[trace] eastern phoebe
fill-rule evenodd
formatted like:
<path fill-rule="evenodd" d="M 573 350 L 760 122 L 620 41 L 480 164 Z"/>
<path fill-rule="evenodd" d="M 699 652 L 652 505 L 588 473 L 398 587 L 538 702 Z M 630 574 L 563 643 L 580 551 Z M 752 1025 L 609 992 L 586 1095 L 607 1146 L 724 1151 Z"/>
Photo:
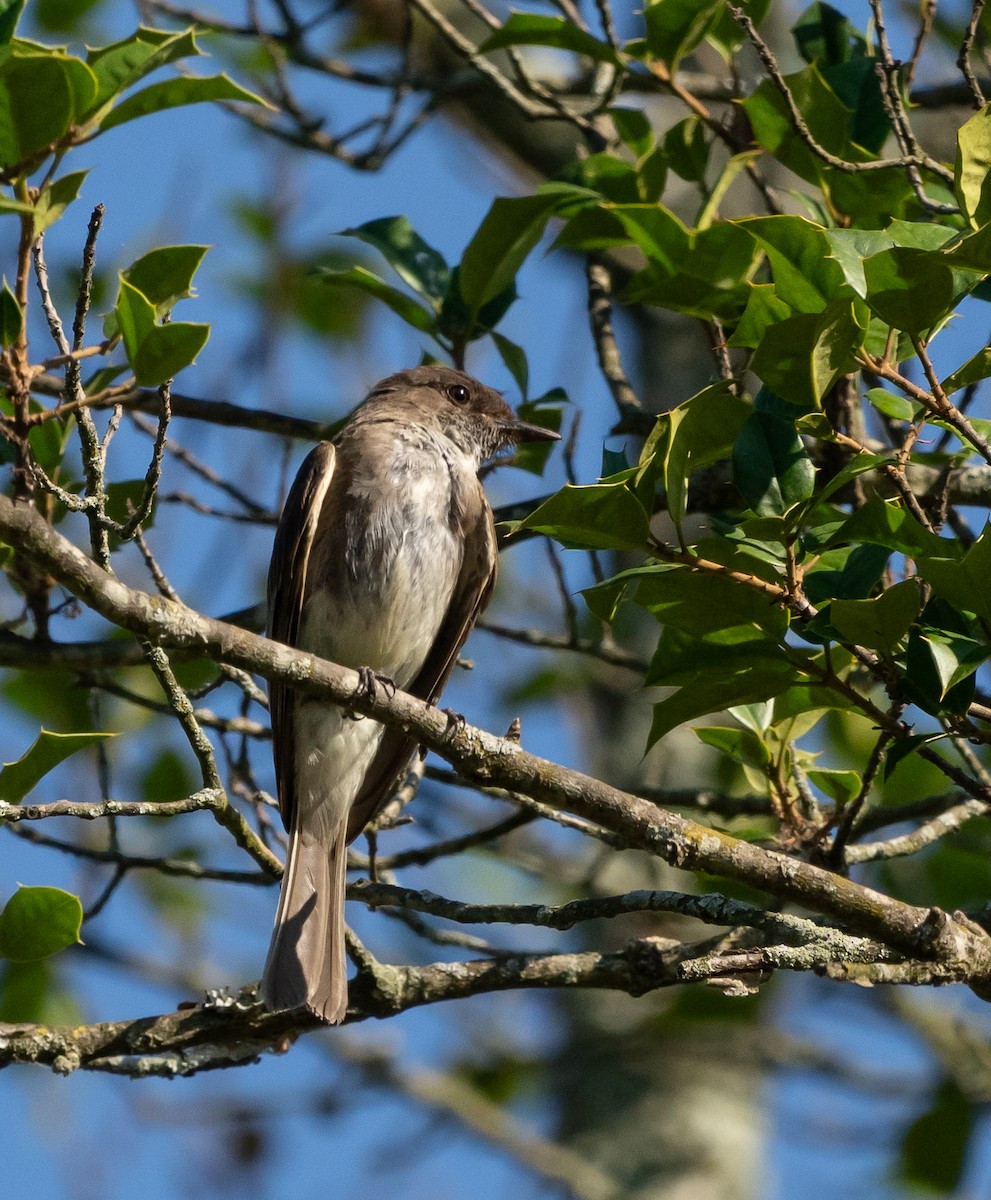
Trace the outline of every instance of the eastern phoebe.
<path fill-rule="evenodd" d="M 333 443 L 320 443 L 306 458 L 290 492 L 275 539 L 268 584 L 270 637 L 355 669 L 367 668 L 431 704 L 437 700 L 476 619 L 490 598 L 497 574 L 497 549 L 493 515 L 477 473 L 484 461 L 514 443 L 558 437 L 551 431 L 519 421 L 498 394 L 462 372 L 440 366 L 423 366 L 393 375 L 376 385 Z M 348 1006 L 344 928 L 346 849 L 387 801 L 394 782 L 416 748 L 415 739 L 372 720 L 351 720 L 335 705 L 298 696 L 282 683 L 270 682 L 273 747 L 280 807 L 290 840 L 275 925 L 260 990 L 269 1010 L 303 1007 L 328 1023 L 342 1022 Z"/>

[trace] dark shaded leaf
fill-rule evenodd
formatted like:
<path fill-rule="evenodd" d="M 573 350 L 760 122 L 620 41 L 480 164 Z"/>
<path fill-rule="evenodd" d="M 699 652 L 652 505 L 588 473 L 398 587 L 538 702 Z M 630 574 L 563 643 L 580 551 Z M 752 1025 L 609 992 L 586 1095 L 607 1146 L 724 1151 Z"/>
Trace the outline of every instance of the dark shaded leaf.
<path fill-rule="evenodd" d="M 2 292 L 0 292 L 0 343 L 4 348 L 8 348 L 16 342 L 23 327 L 23 314 L 15 296 L 4 278 Z"/>
<path fill-rule="evenodd" d="M 784 515 L 813 494 L 815 479 L 815 468 L 793 423 L 772 413 L 758 411 L 751 414 L 743 426 L 734 444 L 732 457 L 734 482 L 749 506 L 759 516 Z"/>

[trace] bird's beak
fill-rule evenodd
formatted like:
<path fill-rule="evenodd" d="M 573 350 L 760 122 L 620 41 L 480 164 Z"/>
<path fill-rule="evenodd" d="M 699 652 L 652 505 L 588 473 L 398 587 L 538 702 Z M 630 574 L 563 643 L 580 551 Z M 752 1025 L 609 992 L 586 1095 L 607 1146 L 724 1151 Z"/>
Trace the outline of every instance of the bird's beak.
<path fill-rule="evenodd" d="M 536 425 L 517 420 L 503 422 L 501 427 L 508 440 L 516 444 L 531 442 L 560 440 L 560 434 L 552 430 Z"/>

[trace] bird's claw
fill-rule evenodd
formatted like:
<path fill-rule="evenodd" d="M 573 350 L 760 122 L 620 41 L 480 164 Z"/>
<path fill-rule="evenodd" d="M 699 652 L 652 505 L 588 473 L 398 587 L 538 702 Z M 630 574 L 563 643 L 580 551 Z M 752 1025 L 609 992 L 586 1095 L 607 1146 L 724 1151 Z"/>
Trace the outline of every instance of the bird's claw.
<path fill-rule="evenodd" d="M 355 699 L 371 701 L 375 699 L 380 686 L 390 700 L 397 692 L 397 685 L 390 677 L 376 672 L 370 667 L 364 666 L 357 669 L 359 678 L 354 694 Z M 355 721 L 364 719 L 364 714 L 357 713 L 352 710 L 346 710 L 344 715 L 348 718 Z"/>
<path fill-rule="evenodd" d="M 445 739 L 451 740 L 465 728 L 467 722 L 463 714 L 456 712 L 450 708 L 441 709 L 447 720 L 447 726 L 445 732 Z"/>

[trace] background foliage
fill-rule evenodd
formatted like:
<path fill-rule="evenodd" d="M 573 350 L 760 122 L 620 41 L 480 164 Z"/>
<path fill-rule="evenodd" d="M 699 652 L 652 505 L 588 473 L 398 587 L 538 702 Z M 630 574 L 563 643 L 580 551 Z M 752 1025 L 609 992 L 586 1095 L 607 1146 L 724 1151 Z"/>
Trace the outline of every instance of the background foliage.
<path fill-rule="evenodd" d="M 468 1170 L 482 1194 L 551 1190 L 581 1197 L 980 1194 L 987 1172 L 991 698 L 991 424 L 986 304 L 991 297 L 991 112 L 984 4 L 906 6 L 658 1 L 645 7 L 399 2 L 330 6 L 310 0 L 217 10 L 0 2 L 0 165 L 3 543 L 0 1064 L 45 1063 L 71 1082 L 15 1066 L 29 1103 L 73 1114 L 26 1130 L 17 1166 L 59 1194 L 125 1194 L 152 1163 L 163 1188 L 289 1194 L 299 1171 L 360 1194 L 379 1171 L 402 1196 L 460 1194 Z M 255 638 L 271 531 L 292 468 L 378 378 L 428 355 L 500 385 L 525 417 L 563 429 L 564 454 L 532 448 L 487 481 L 509 537 L 498 599 L 469 646 L 476 667 L 448 692 L 469 729 L 445 740 L 442 718 L 383 700 L 367 711 L 411 722 L 432 749 L 354 858 L 355 1028 L 317 1034 L 253 1005 L 281 859 L 261 676 L 293 668 Z M 119 1076 L 195 1075 L 183 1101 L 164 1100 L 154 1078 L 136 1085 L 144 1148 L 113 1157 Z M 474 730 L 502 731 L 519 714 L 524 753 Z M 312 684 L 343 701 L 348 673 L 327 671 Z M 68 1168 L 82 1148 L 95 1168 L 85 1181 Z"/>

